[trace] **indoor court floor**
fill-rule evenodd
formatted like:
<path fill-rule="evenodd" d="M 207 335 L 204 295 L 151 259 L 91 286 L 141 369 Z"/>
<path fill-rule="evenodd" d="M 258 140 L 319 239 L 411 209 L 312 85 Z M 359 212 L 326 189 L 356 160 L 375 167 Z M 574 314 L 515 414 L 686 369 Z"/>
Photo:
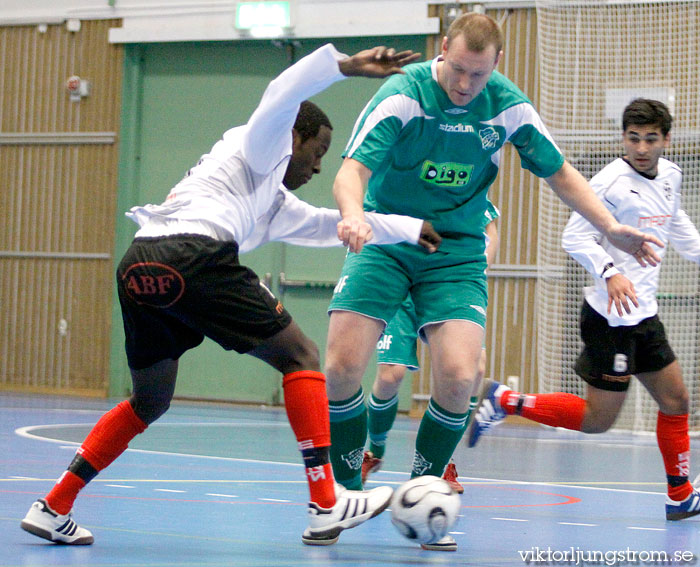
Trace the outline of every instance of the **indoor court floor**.
<path fill-rule="evenodd" d="M 75 520 L 95 534 L 93 546 L 57 546 L 22 531 L 18 525 L 33 501 L 46 493 L 71 460 L 77 446 L 100 416 L 119 401 L 0 394 L 0 567 L 153 567 L 372 566 L 460 565 L 498 567 L 518 565 L 697 565 L 700 554 L 700 516 L 679 522 L 665 521 L 665 478 L 654 436 L 613 433 L 591 436 L 536 426 L 501 425 L 470 450 L 461 442 L 454 456 L 464 489 L 460 518 L 451 532 L 460 546 L 456 553 L 424 551 L 398 534 L 390 521 L 389 511 L 354 529 L 343 532 L 337 544 L 327 547 L 305 547 L 299 538 L 306 525 L 307 488 L 293 435 L 282 408 L 175 402 L 168 413 L 131 443 L 131 448 L 81 492 L 75 507 Z M 384 470 L 371 477 L 370 487 L 383 482 L 396 486 L 407 479 L 418 421 L 400 416 L 389 438 Z M 693 439 L 691 479 L 700 473 L 700 445 Z"/>

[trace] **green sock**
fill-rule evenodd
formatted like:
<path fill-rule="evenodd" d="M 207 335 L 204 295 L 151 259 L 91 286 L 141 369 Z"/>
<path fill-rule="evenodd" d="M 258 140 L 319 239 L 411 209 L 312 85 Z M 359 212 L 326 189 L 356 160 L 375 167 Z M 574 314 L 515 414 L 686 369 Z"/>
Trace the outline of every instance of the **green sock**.
<path fill-rule="evenodd" d="M 411 476 L 432 475 L 441 477 L 446 466 L 465 430 L 469 411 L 459 414 L 450 412 L 441 407 L 431 398 L 420 425 L 416 441 L 416 449 Z"/>
<path fill-rule="evenodd" d="M 361 470 L 367 433 L 367 414 L 362 387 L 356 394 L 347 400 L 329 403 L 331 438 L 332 444 L 330 454 L 335 480 L 350 490 L 362 490 Z"/>
<path fill-rule="evenodd" d="M 375 397 L 374 394 L 370 394 L 367 406 L 368 412 L 369 449 L 375 457 L 382 458 L 384 454 L 387 436 L 393 425 L 397 414 L 398 404 L 398 396 L 396 395 L 386 401 Z"/>

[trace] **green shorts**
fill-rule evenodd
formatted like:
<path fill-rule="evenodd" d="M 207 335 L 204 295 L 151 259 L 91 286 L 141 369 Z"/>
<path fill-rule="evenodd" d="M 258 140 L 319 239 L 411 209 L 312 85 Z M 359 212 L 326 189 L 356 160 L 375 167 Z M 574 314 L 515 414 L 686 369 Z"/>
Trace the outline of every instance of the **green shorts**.
<path fill-rule="evenodd" d="M 355 312 L 388 323 L 410 292 L 416 311 L 416 323 L 420 335 L 424 326 L 449 320 L 467 320 L 485 328 L 487 301 L 486 260 L 483 253 L 473 258 L 438 251 L 432 254 L 417 246 L 408 244 L 367 246 L 358 254 L 351 253 L 347 256 L 328 311 L 341 310 Z"/>
<path fill-rule="evenodd" d="M 399 309 L 387 325 L 382 336 L 377 343 L 377 364 L 394 364 L 406 366 L 409 370 L 414 371 L 419 370 L 419 364 L 417 358 L 417 323 L 414 305 L 410 297 L 401 304 Z"/>

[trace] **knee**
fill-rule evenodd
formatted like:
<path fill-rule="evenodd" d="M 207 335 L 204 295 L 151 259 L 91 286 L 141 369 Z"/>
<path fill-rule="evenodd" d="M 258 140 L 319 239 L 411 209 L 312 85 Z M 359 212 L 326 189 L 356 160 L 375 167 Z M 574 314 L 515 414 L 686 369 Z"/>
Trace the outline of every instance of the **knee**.
<path fill-rule="evenodd" d="M 379 364 L 376 380 L 379 386 L 383 388 L 397 388 L 402 382 L 406 371 L 406 367 L 399 365 L 395 365 Z"/>
<path fill-rule="evenodd" d="M 145 423 L 149 425 L 154 422 L 165 413 L 169 409 L 172 396 L 168 395 L 160 395 L 152 393 L 139 395 L 135 393 L 129 398 L 129 402 L 133 409 L 135 414 Z"/>
<path fill-rule="evenodd" d="M 354 378 L 358 376 L 362 377 L 364 373 L 365 369 L 363 365 L 359 363 L 357 358 L 350 355 L 349 351 L 345 350 L 340 352 L 333 352 L 329 351 L 326 356 L 325 373 L 330 378 Z"/>
<path fill-rule="evenodd" d="M 588 408 L 587 408 L 581 427 L 582 432 L 590 434 L 597 434 L 606 432 L 612 427 L 617 417 L 617 413 L 607 413 L 592 411 Z"/>
<path fill-rule="evenodd" d="M 459 403 L 466 402 L 471 394 L 476 380 L 476 376 L 462 373 L 452 372 L 446 372 L 438 376 L 439 375 L 435 375 L 434 386 L 435 392 L 441 400 L 449 399 Z"/>
<path fill-rule="evenodd" d="M 687 389 L 683 387 L 683 389 L 664 399 L 659 403 L 659 408 L 661 412 L 667 415 L 683 415 L 688 413 L 690 405 L 689 400 L 689 395 Z"/>
<path fill-rule="evenodd" d="M 318 346 L 311 340 L 304 336 L 289 350 L 286 359 L 282 364 L 281 372 L 287 373 L 304 370 L 320 371 L 320 356 Z"/>
<path fill-rule="evenodd" d="M 402 365 L 386 364 L 379 364 L 375 381 L 372 390 L 375 396 L 381 399 L 388 399 L 396 395 L 403 380 L 406 371 L 406 367 Z"/>

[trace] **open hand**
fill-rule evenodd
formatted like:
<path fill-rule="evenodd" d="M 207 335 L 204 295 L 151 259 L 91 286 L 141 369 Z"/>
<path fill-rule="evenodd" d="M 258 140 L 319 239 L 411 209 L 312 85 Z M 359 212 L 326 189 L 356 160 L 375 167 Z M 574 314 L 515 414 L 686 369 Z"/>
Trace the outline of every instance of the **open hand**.
<path fill-rule="evenodd" d="M 375 78 L 383 78 L 398 73 L 403 74 L 402 67 L 417 60 L 422 55 L 419 53 L 415 53 L 409 50 L 403 51 L 397 53 L 394 48 L 388 48 L 384 46 L 378 46 L 373 48 L 361 51 L 339 62 L 339 67 L 342 74 L 346 76 L 361 76 Z"/>
<path fill-rule="evenodd" d="M 631 254 L 643 268 L 647 265 L 656 266 L 661 262 L 661 257 L 655 252 L 650 243 L 652 243 L 662 248 L 664 247 L 663 242 L 653 235 L 646 234 L 630 226 L 618 224 L 609 231 L 606 235 L 610 243 L 620 249 Z"/>
<path fill-rule="evenodd" d="M 614 302 L 617 312 L 620 317 L 624 316 L 623 310 L 630 315 L 632 311 L 628 301 L 629 299 L 635 307 L 639 307 L 635 289 L 633 283 L 622 274 L 616 274 L 607 279 L 608 299 L 608 307 L 607 312 L 610 313 Z"/>

